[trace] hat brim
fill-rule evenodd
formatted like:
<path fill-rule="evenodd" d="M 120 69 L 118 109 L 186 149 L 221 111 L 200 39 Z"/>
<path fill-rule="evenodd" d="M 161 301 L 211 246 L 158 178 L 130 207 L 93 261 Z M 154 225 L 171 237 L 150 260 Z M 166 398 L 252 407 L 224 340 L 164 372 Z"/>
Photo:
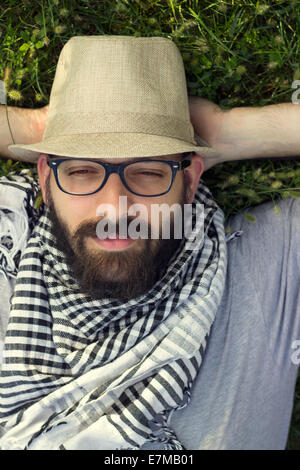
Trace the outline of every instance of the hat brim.
<path fill-rule="evenodd" d="M 10 151 L 16 155 L 16 159 L 36 163 L 41 153 L 78 158 L 97 158 L 101 159 L 116 158 L 136 158 L 167 155 L 171 154 L 187 152 L 195 152 L 202 156 L 211 158 L 219 156 L 218 152 L 204 143 L 205 142 L 195 135 L 195 139 L 205 145 L 193 145 L 192 143 L 171 137 L 153 135 L 136 133 L 101 133 L 97 134 L 82 134 L 58 136 L 46 139 L 39 143 L 23 145 L 17 144 L 8 146 Z"/>

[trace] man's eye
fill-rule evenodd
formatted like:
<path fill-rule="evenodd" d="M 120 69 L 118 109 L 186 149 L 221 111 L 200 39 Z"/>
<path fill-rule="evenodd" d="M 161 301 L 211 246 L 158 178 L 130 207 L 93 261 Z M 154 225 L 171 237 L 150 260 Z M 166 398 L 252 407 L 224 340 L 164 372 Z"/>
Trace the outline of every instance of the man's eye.
<path fill-rule="evenodd" d="M 98 173 L 93 169 L 75 169 L 73 170 L 69 170 L 68 175 L 69 176 L 78 175 L 82 175 L 93 174 Z"/>
<path fill-rule="evenodd" d="M 161 173 L 153 171 L 147 170 L 141 170 L 135 173 L 138 175 L 145 176 L 159 177 L 163 177 L 164 175 Z"/>

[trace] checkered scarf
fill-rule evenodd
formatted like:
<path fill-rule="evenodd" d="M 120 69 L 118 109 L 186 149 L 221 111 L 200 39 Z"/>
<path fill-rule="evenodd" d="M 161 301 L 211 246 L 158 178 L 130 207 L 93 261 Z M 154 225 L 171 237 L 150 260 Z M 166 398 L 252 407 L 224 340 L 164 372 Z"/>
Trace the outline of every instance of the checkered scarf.
<path fill-rule="evenodd" d="M 169 425 L 170 418 L 174 410 L 181 408 L 188 403 L 193 382 L 201 364 L 208 336 L 223 294 L 227 262 L 227 254 L 223 212 L 217 205 L 207 187 L 201 180 L 193 205 L 193 225 L 197 203 L 204 209 L 204 237 L 199 237 L 197 249 L 184 240 L 159 281 L 144 295 L 126 302 L 108 299 L 95 300 L 81 293 L 67 266 L 63 253 L 56 248 L 46 205 L 22 255 L 14 293 L 6 339 L 0 385 L 0 422 L 4 431 L 0 443 L 2 449 L 138 449 L 150 441 L 158 441 L 164 449 L 184 449 Z"/>

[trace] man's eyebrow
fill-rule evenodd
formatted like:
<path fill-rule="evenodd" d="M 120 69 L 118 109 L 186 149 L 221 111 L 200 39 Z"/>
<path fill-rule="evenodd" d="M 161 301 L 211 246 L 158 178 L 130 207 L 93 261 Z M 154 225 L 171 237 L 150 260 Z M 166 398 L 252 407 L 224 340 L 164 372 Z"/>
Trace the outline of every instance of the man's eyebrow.
<path fill-rule="evenodd" d="M 95 158 L 97 157 L 91 158 L 87 158 L 87 160 L 103 161 L 108 160 L 116 160 L 120 161 L 125 160 L 127 161 L 144 159 L 155 160 L 155 159 L 162 160 L 171 160 L 178 157 L 184 158 L 192 154 L 194 152 L 187 152 L 183 153 L 179 153 L 171 155 L 152 156 L 146 157 L 141 157 L 139 156 L 127 158 L 122 159 L 122 158 L 111 157 L 107 158 Z M 59 156 L 48 154 L 48 157 L 51 159 L 61 158 L 65 159 L 80 159 L 85 157 L 75 157 L 63 156 Z"/>

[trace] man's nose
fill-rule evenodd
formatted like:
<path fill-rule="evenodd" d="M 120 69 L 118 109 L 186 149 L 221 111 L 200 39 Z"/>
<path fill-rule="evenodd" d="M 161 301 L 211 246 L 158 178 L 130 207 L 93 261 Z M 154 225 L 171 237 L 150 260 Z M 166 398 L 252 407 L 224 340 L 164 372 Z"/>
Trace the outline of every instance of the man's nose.
<path fill-rule="evenodd" d="M 97 194 L 99 203 L 106 204 L 110 204 L 114 206 L 117 211 L 119 210 L 120 202 L 120 196 L 126 196 L 129 203 L 133 199 L 134 195 L 129 191 L 127 189 L 124 185 L 119 174 L 113 173 L 109 177 L 105 184 L 102 188 Z"/>

